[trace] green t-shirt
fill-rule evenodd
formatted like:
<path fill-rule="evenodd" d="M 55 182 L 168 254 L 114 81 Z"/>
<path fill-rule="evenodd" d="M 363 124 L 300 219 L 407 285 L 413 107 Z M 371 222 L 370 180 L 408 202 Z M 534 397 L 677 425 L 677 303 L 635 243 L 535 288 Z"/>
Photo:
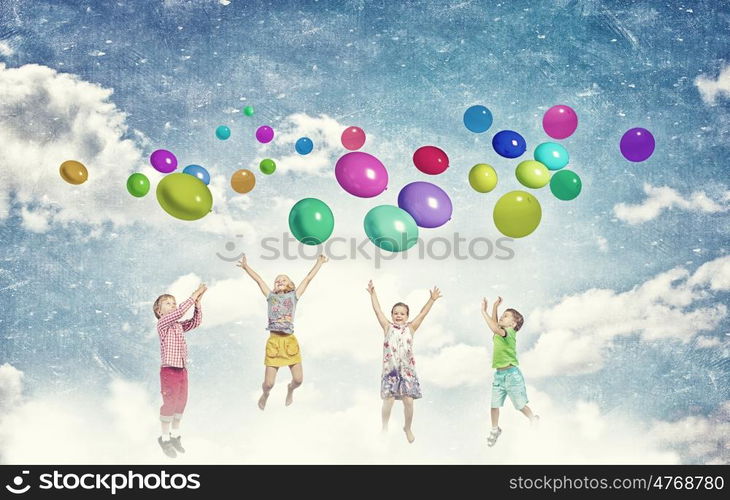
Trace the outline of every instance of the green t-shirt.
<path fill-rule="evenodd" d="M 517 366 L 518 364 L 516 352 L 516 331 L 511 328 L 506 328 L 507 335 L 503 337 L 497 334 L 493 334 L 493 339 L 494 347 L 493 351 L 492 368 L 502 368 L 511 365 Z"/>

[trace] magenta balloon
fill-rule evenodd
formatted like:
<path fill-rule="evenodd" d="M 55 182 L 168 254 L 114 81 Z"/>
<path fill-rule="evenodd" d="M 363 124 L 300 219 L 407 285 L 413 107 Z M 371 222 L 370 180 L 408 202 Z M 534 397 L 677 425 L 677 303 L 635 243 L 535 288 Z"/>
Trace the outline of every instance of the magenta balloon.
<path fill-rule="evenodd" d="M 543 117 L 543 127 L 547 135 L 555 139 L 564 139 L 572 135 L 578 127 L 578 117 L 576 113 L 571 107 L 564 105 L 555 105 L 546 111 Z"/>
<path fill-rule="evenodd" d="M 368 198 L 376 196 L 380 194 L 386 189 L 388 181 L 388 174 L 384 165 L 376 157 L 364 152 L 352 152 L 344 155 L 337 161 L 335 169 L 335 175 L 338 182 L 344 190 L 353 195 L 363 198 Z"/>
<path fill-rule="evenodd" d="M 450 199 L 446 192 L 439 187 L 431 183 L 419 181 L 408 184 L 400 191 L 398 198 L 398 206 L 410 214 L 414 219 L 419 227 L 430 228 L 438 227 L 443 225 L 451 219 L 453 207 Z"/>
<path fill-rule="evenodd" d="M 264 125 L 259 127 L 256 131 L 256 139 L 261 143 L 267 143 L 273 140 L 274 136 L 274 131 L 269 125 Z"/>
<path fill-rule="evenodd" d="M 177 159 L 173 153 L 167 150 L 159 149 L 153 152 L 150 156 L 150 164 L 157 170 L 162 173 L 170 173 L 177 169 Z"/>

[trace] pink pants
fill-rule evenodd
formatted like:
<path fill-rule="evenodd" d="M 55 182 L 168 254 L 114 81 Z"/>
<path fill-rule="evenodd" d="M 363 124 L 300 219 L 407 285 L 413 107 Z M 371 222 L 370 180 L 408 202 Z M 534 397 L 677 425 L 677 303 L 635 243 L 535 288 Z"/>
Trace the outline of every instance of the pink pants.
<path fill-rule="evenodd" d="M 160 409 L 160 419 L 164 422 L 169 422 L 175 419 L 181 419 L 186 405 L 188 394 L 188 376 L 186 368 L 166 367 L 161 367 L 160 373 L 161 385 L 161 392 L 163 400 L 163 404 Z"/>

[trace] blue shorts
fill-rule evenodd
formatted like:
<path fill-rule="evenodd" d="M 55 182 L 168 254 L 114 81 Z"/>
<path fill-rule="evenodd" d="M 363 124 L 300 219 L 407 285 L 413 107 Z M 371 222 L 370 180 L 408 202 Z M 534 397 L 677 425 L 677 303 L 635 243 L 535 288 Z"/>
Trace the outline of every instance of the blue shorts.
<path fill-rule="evenodd" d="M 492 393 L 491 408 L 499 408 L 503 406 L 506 397 L 509 396 L 516 410 L 522 410 L 528 402 L 524 379 L 522 374 L 518 367 L 513 366 L 503 370 L 497 370 L 494 375 L 494 379 L 492 387 Z"/>

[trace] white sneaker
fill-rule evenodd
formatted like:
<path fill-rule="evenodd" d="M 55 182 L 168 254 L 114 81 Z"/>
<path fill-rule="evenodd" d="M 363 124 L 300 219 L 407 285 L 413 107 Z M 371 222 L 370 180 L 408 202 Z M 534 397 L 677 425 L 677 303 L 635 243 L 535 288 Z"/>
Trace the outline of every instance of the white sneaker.
<path fill-rule="evenodd" d="M 487 443 L 489 447 L 490 447 L 494 446 L 498 438 L 501 434 L 502 432 L 501 428 L 497 427 L 496 429 L 491 429 L 490 433 L 487 439 Z"/>

